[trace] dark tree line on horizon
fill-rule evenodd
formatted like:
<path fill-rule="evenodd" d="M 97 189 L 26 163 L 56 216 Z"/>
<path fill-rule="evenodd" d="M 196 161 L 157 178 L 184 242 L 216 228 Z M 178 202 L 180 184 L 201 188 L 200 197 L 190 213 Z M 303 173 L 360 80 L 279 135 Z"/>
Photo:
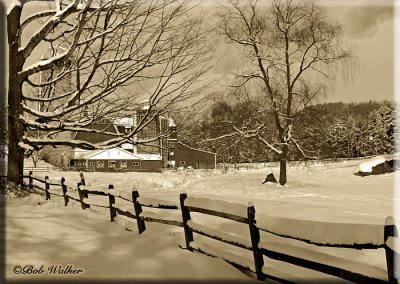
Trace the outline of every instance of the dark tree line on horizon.
<path fill-rule="evenodd" d="M 371 101 L 359 103 L 345 103 L 341 102 L 317 104 L 309 106 L 295 114 L 295 135 L 307 149 L 312 159 L 353 158 L 396 153 L 395 146 L 399 141 L 398 129 L 396 129 L 396 119 L 399 115 L 399 108 L 392 103 L 387 101 L 380 102 Z M 262 114 L 257 117 L 253 111 L 260 107 L 253 101 L 240 101 L 228 103 L 226 100 L 215 102 L 211 107 L 207 114 L 200 120 L 194 122 L 178 135 L 182 141 L 193 146 L 217 152 L 218 163 L 233 163 L 271 161 L 278 161 L 279 157 L 264 147 L 261 142 L 255 139 L 235 136 L 230 136 L 233 127 L 241 129 L 250 123 L 264 123 L 266 131 L 264 135 L 274 137 L 274 130 L 271 115 Z M 308 160 L 295 149 L 291 148 L 288 160 Z M 224 138 L 214 139 L 212 138 L 224 136 Z"/>

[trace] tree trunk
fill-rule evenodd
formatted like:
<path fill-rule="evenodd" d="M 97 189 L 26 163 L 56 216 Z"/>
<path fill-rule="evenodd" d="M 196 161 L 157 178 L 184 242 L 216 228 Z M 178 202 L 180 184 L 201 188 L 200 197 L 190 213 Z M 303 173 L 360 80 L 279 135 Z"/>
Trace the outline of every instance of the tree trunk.
<path fill-rule="evenodd" d="M 23 56 L 19 50 L 20 42 L 20 19 L 22 7 L 16 5 L 7 16 L 7 22 L 8 44 L 9 49 L 8 96 L 8 157 L 7 180 L 15 184 L 22 184 L 22 180 L 24 157 L 24 150 L 19 145 L 22 140 L 25 130 L 24 126 L 19 118 L 23 113 L 22 104 L 22 81 L 17 74 L 22 70 L 24 62 Z"/>
<path fill-rule="evenodd" d="M 280 185 L 285 185 L 287 182 L 287 164 L 288 150 L 288 146 L 285 145 L 282 150 L 282 154 L 280 156 L 280 172 L 279 181 Z"/>
<path fill-rule="evenodd" d="M 18 146 L 18 141 L 21 141 L 22 136 L 17 128 L 19 127 L 10 127 L 8 133 L 9 136 L 8 154 L 7 181 L 16 184 L 22 184 L 22 179 L 24 160 L 24 150 Z M 14 120 L 9 117 L 8 121 L 9 125 L 13 125 L 10 123 Z"/>
<path fill-rule="evenodd" d="M 20 115 L 22 115 L 22 109 L 21 100 L 22 94 L 21 85 L 13 83 L 10 75 L 8 97 L 8 158 L 7 181 L 17 184 L 22 184 L 22 179 L 24 159 L 24 150 L 19 146 L 19 142 L 21 142 L 25 131 L 24 126 L 19 118 Z M 13 69 L 11 61 L 10 59 L 10 70 Z"/>

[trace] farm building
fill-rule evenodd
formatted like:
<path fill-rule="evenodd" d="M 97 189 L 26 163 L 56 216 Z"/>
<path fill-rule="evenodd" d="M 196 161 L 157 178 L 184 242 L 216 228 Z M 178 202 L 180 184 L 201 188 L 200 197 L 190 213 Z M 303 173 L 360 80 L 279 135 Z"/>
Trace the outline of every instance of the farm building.
<path fill-rule="evenodd" d="M 141 123 L 147 120 L 147 125 L 136 134 L 132 136 L 131 141 L 125 143 L 120 146 L 123 149 L 139 157 L 146 157 L 149 155 L 157 155 L 162 157 L 161 160 L 162 164 L 160 168 L 157 162 L 157 169 L 162 168 L 167 166 L 167 158 L 168 154 L 166 150 L 168 147 L 168 142 L 165 134 L 169 132 L 169 128 L 170 118 L 158 114 L 156 109 L 149 111 L 148 108 L 148 101 L 146 100 L 139 104 L 136 110 L 134 110 L 131 116 L 109 119 L 104 118 L 103 120 L 93 123 L 86 127 L 94 130 L 108 132 L 106 133 L 96 133 L 80 131 L 76 132 L 71 135 L 71 139 L 89 142 L 95 144 L 101 143 L 114 138 L 113 134 L 129 134 Z M 77 160 L 79 156 L 87 153 L 89 151 L 75 147 L 73 160 Z M 153 141 L 150 143 L 146 143 L 142 141 Z"/>
<path fill-rule="evenodd" d="M 192 167 L 195 169 L 212 169 L 216 167 L 216 153 L 214 153 L 198 149 L 193 148 L 179 141 L 175 140 L 169 142 L 169 150 L 170 148 L 169 156 L 169 160 L 168 162 L 170 166 L 175 167 Z"/>
<path fill-rule="evenodd" d="M 193 148 L 178 141 L 176 126 L 174 120 L 170 117 L 157 114 L 154 109 L 152 111 L 151 120 L 141 131 L 134 135 L 131 142 L 122 144 L 119 148 L 115 148 L 99 151 L 76 148 L 73 151 L 73 157 L 64 159 L 70 159 L 69 165 L 82 170 L 105 171 L 121 171 L 160 170 L 164 168 L 191 167 L 198 169 L 208 169 L 215 168 L 216 164 L 216 154 L 214 153 Z M 75 132 L 71 134 L 71 139 L 85 141 L 95 144 L 114 138 L 113 134 L 129 134 L 137 126 L 138 122 L 143 120 L 148 109 L 145 100 L 133 113 L 131 117 L 122 117 L 114 120 L 104 119 L 89 126 L 89 128 L 99 131 L 103 130 L 108 133 Z M 151 145 L 142 143 L 142 141 L 149 141 L 155 137 L 159 137 L 152 142 Z"/>
<path fill-rule="evenodd" d="M 160 155 L 150 154 L 134 154 L 122 148 L 111 148 L 113 149 L 89 151 L 74 158 L 72 161 L 73 166 L 80 170 L 103 171 L 150 171 L 162 168 L 162 160 Z"/>

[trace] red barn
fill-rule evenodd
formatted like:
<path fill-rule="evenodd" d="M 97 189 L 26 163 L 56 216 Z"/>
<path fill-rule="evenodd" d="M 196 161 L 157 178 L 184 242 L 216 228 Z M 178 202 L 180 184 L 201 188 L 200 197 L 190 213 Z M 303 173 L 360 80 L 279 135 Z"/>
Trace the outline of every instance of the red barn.
<path fill-rule="evenodd" d="M 169 144 L 170 151 L 169 152 L 169 165 L 173 167 L 192 167 L 195 169 L 212 169 L 216 168 L 216 153 L 211 152 L 193 148 L 181 142 L 177 141 L 170 141 Z"/>

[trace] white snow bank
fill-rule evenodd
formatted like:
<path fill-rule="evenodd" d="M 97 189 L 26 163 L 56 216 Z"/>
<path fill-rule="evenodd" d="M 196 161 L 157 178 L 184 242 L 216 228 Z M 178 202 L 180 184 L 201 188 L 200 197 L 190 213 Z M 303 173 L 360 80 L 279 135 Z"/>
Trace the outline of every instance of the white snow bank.
<path fill-rule="evenodd" d="M 382 164 L 386 161 L 388 161 L 396 159 L 400 159 L 400 153 L 397 153 L 393 155 L 383 155 L 374 157 L 365 161 L 361 163 L 355 168 L 354 173 L 360 172 L 365 173 L 370 173 L 372 172 L 372 168 L 380 164 Z"/>
<path fill-rule="evenodd" d="M 158 199 L 145 197 L 139 197 L 138 199 L 139 203 L 146 206 L 157 207 L 164 206 L 168 206 L 172 207 L 175 206 L 179 208 L 179 205 L 177 201 L 170 201 Z"/>
<path fill-rule="evenodd" d="M 258 216 L 257 221 L 257 227 L 272 233 L 283 236 L 309 241 L 317 244 L 328 245 L 342 245 L 369 244 L 380 245 L 384 244 L 384 225 L 367 224 L 335 223 L 292 219 L 281 217 L 276 217 L 263 214 Z"/>
<path fill-rule="evenodd" d="M 316 262 L 325 264 L 357 273 L 367 276 L 380 279 L 387 281 L 387 271 L 381 268 L 374 266 L 366 264 L 327 254 L 309 249 L 299 247 L 287 244 L 280 243 L 274 242 L 260 242 L 260 247 L 272 251 L 281 253 Z"/>
<path fill-rule="evenodd" d="M 362 163 L 361 163 L 356 167 L 355 172 L 371 173 L 372 172 L 372 168 L 376 166 L 377 165 L 384 163 L 386 161 L 385 157 L 381 156 L 377 156 L 377 157 L 372 158 Z"/>
<path fill-rule="evenodd" d="M 137 234 L 136 221 L 130 222 L 133 233 L 125 230 L 125 226 L 110 222 L 108 215 L 92 210 L 81 210 L 78 203 L 70 203 L 66 208 L 61 201 L 51 200 L 38 205 L 37 201 L 43 200 L 42 196 L 33 195 L 25 198 L 8 199 L 5 209 L 7 224 L 4 237 L 7 251 L 4 263 L 4 277 L 9 281 L 19 282 L 33 279 L 54 282 L 59 280 L 68 282 L 79 281 L 99 283 L 105 279 L 130 282 L 177 281 L 182 282 L 189 279 L 198 280 L 248 280 L 247 276 L 221 259 L 212 258 L 198 253 L 192 253 L 177 246 L 174 234 L 177 230 L 183 239 L 183 231 L 179 228 L 152 223 L 144 234 Z M 85 271 L 79 275 L 55 274 L 29 275 L 15 274 L 12 269 L 17 266 L 33 265 L 36 269 L 43 265 L 45 269 L 56 264 L 65 267 L 70 264 Z M 117 218 L 126 219 L 121 216 Z"/>
<path fill-rule="evenodd" d="M 211 228 L 204 226 L 194 222 L 190 219 L 187 223 L 190 228 L 194 230 L 199 231 L 226 241 L 245 246 L 250 249 L 252 248 L 252 245 L 250 240 L 248 240 L 238 237 L 231 235 L 231 234 L 220 231 L 215 230 Z"/>
<path fill-rule="evenodd" d="M 190 247 L 196 250 L 199 250 L 210 255 L 238 264 L 243 267 L 246 268 L 250 269 L 251 271 L 255 272 L 254 260 L 251 258 L 243 256 L 244 255 L 239 255 L 231 251 L 224 250 L 216 246 L 208 244 L 202 241 L 193 241 L 189 243 Z"/>
<path fill-rule="evenodd" d="M 245 205 L 237 203 L 233 203 L 225 201 L 217 200 L 210 199 L 206 198 L 188 197 L 185 201 L 185 206 L 200 208 L 226 213 L 242 217 L 247 218 L 247 213 L 248 207 Z"/>

